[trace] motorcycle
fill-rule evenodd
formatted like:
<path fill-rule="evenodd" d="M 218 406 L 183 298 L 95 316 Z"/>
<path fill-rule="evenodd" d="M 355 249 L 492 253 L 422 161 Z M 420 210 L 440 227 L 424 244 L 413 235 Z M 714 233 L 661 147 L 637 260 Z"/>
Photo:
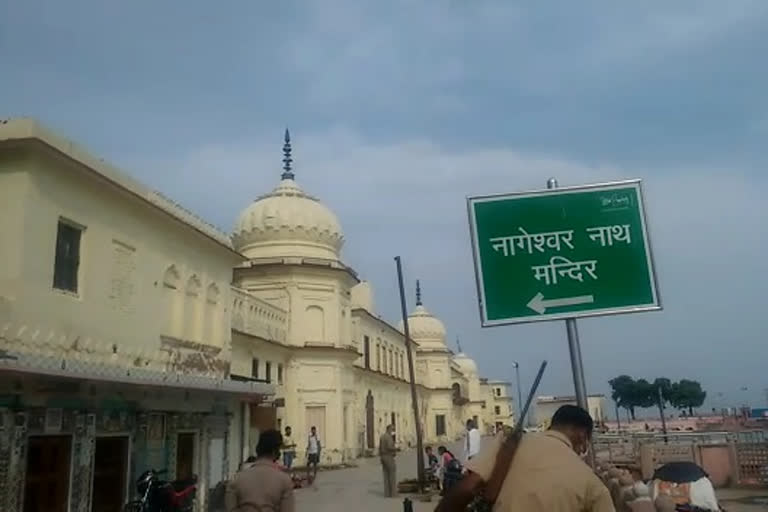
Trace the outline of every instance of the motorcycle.
<path fill-rule="evenodd" d="M 128 503 L 123 507 L 123 512 L 193 512 L 195 502 L 197 486 L 197 477 L 169 482 L 160 479 L 160 475 L 167 473 L 167 470 L 156 471 L 150 470 L 143 473 L 137 480 L 135 485 L 139 499 Z"/>

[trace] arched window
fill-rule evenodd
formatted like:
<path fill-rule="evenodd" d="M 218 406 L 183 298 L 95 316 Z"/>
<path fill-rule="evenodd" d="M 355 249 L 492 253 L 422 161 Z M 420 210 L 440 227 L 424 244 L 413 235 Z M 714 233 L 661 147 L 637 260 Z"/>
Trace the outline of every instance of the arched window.
<path fill-rule="evenodd" d="M 199 277 L 193 273 L 186 282 L 185 291 L 184 304 L 184 316 L 183 320 L 184 326 L 184 339 L 198 341 L 202 335 L 203 305 L 200 295 L 202 286 Z"/>
<path fill-rule="evenodd" d="M 207 288 L 206 293 L 204 323 L 204 331 L 203 342 L 210 345 L 217 346 L 221 346 L 222 332 L 222 328 L 220 316 L 221 309 L 219 304 L 220 298 L 220 291 L 218 287 L 215 283 L 211 283 Z"/>
<path fill-rule="evenodd" d="M 325 342 L 325 319 L 324 310 L 319 306 L 313 305 L 306 308 L 306 332 L 307 334 L 306 341 L 315 342 Z"/>
<path fill-rule="evenodd" d="M 179 284 L 180 280 L 180 273 L 176 266 L 172 264 L 165 270 L 163 278 L 163 284 L 165 288 L 178 289 Z"/>
<path fill-rule="evenodd" d="M 387 349 L 386 345 L 382 345 L 382 357 L 383 363 L 382 368 L 382 372 L 386 374 L 388 373 L 388 364 L 387 353 Z"/>
<path fill-rule="evenodd" d="M 452 387 L 453 393 L 453 399 L 457 399 L 461 398 L 461 387 L 459 383 L 453 383 L 451 387 Z"/>
<path fill-rule="evenodd" d="M 214 282 L 208 286 L 206 293 L 206 301 L 214 305 L 218 304 L 220 293 L 218 286 Z"/>
<path fill-rule="evenodd" d="M 181 276 L 177 267 L 172 264 L 165 271 L 163 275 L 162 286 L 162 301 L 166 317 L 165 328 L 165 334 L 172 337 L 181 337 L 183 334 L 182 330 L 184 299 L 183 290 L 180 290 Z"/>
<path fill-rule="evenodd" d="M 201 282 L 199 278 L 196 274 L 192 274 L 187 281 L 185 289 L 186 295 L 198 297 L 201 287 Z"/>

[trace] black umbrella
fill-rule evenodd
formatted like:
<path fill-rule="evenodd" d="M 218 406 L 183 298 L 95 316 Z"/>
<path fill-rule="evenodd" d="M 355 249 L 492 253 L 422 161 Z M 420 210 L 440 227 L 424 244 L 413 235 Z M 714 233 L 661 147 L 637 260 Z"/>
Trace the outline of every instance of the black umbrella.
<path fill-rule="evenodd" d="M 703 478 L 708 478 L 709 476 L 700 466 L 692 462 L 670 462 L 658 468 L 653 475 L 653 479 L 658 480 L 676 483 L 682 483 L 693 482 Z"/>

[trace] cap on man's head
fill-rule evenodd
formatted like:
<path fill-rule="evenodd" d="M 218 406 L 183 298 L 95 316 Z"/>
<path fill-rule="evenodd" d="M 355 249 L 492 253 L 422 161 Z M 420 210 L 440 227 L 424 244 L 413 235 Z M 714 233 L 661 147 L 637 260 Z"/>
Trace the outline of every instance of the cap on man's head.
<path fill-rule="evenodd" d="M 551 425 L 552 428 L 560 428 L 567 427 L 580 429 L 584 429 L 591 435 L 594 427 L 594 423 L 591 417 L 587 411 L 579 406 L 571 405 L 562 405 L 555 413 L 552 418 Z"/>

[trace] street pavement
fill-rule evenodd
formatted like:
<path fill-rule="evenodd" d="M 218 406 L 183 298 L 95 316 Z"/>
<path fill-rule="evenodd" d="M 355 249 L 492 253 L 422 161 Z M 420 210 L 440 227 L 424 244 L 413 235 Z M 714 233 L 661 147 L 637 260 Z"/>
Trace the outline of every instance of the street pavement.
<path fill-rule="evenodd" d="M 385 498 L 384 494 L 382 470 L 378 458 L 358 460 L 358 467 L 320 472 L 315 485 L 309 488 L 298 489 L 295 494 L 298 512 L 351 512 L 361 510 L 368 512 L 389 512 L 402 511 L 404 495 L 394 498 Z M 416 450 L 410 450 L 397 455 L 397 481 L 416 477 Z M 430 503 L 414 501 L 414 512 L 422 512 L 433 511 L 437 504 L 437 497 Z M 460 453 L 453 450 L 454 446 L 448 447 L 455 453 Z"/>

